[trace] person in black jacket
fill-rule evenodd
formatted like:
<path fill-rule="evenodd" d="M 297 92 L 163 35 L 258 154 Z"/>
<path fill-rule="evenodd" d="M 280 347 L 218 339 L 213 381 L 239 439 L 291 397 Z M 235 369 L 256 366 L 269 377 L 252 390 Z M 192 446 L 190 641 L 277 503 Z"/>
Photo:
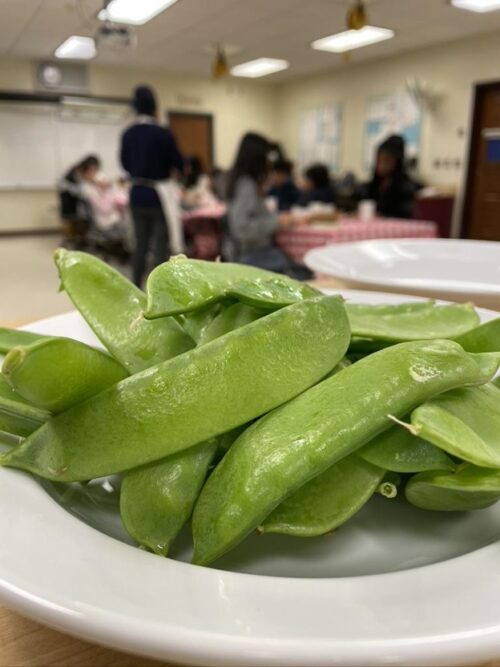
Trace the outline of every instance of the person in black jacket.
<path fill-rule="evenodd" d="M 321 163 L 317 163 L 308 167 L 303 174 L 303 179 L 304 183 L 302 193 L 299 202 L 301 206 L 307 206 L 312 203 L 316 203 L 335 204 L 336 200 L 336 194 L 334 185 L 330 177 L 327 166 Z"/>
<path fill-rule="evenodd" d="M 384 217 L 401 218 L 405 219 L 412 218 L 415 200 L 415 195 L 419 187 L 407 174 L 405 164 L 405 139 L 399 135 L 391 135 L 379 145 L 377 149 L 373 176 L 370 182 L 362 186 L 361 199 L 370 199 L 376 202 L 377 212 Z"/>
<path fill-rule="evenodd" d="M 135 236 L 135 248 L 133 256 L 133 281 L 140 287 L 145 273 L 147 253 L 152 245 L 155 266 L 165 261 L 169 254 L 169 243 L 166 219 L 167 212 L 163 209 L 155 187 L 156 182 L 167 180 L 174 170 L 182 172 L 183 160 L 172 132 L 157 122 L 157 107 L 155 95 L 152 89 L 146 86 L 139 86 L 134 90 L 133 105 L 137 113 L 136 122 L 123 133 L 121 143 L 121 162 L 124 169 L 130 174 L 133 185 L 130 194 L 130 204 Z"/>
<path fill-rule="evenodd" d="M 271 180 L 272 184 L 268 192 L 268 196 L 276 198 L 277 202 L 278 211 L 288 211 L 299 202 L 300 192 L 293 180 L 293 163 L 285 159 L 278 159 L 272 164 L 271 171 Z"/>
<path fill-rule="evenodd" d="M 69 169 L 58 185 L 60 215 L 64 225 L 67 238 L 69 242 L 77 247 L 84 247 L 86 234 L 91 223 L 91 215 L 89 207 L 84 195 L 84 184 L 93 182 L 101 164 L 100 159 L 95 155 L 89 155 Z"/>

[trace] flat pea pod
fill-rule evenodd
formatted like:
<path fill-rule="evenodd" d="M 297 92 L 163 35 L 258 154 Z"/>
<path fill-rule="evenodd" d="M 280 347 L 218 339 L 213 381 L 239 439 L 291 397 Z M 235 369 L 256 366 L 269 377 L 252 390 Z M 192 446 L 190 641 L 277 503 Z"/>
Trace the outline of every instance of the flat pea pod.
<path fill-rule="evenodd" d="M 366 339 L 392 341 L 396 342 L 403 341 L 443 338 L 453 339 L 477 327 L 479 318 L 472 304 L 454 304 L 441 306 L 431 305 L 427 302 L 423 302 L 422 307 L 409 309 L 407 305 L 394 305 L 374 306 L 355 304 L 345 304 L 351 325 L 352 336 Z"/>
<path fill-rule="evenodd" d="M 2 372 L 13 389 L 34 405 L 54 413 L 61 412 L 87 399 L 128 376 L 127 372 L 119 362 L 101 351 L 74 340 L 65 338 L 46 338 L 25 346 L 15 347 L 8 353 L 3 363 Z"/>
<path fill-rule="evenodd" d="M 269 312 L 242 303 L 236 302 L 221 310 L 221 311 L 204 330 L 199 340 L 199 344 L 205 344 L 218 337 L 248 324 L 258 319 Z"/>
<path fill-rule="evenodd" d="M 222 302 L 211 304 L 200 309 L 176 316 L 176 319 L 193 340 L 197 344 L 198 344 L 206 329 L 219 314 L 224 306 Z"/>
<path fill-rule="evenodd" d="M 216 439 L 206 443 L 202 443 L 190 449 L 187 457 L 188 452 L 180 452 L 160 461 L 126 472 L 122 482 L 120 500 L 120 512 L 125 528 L 134 539 L 158 555 L 167 556 L 169 550 L 173 541 L 183 526 L 189 519 L 200 490 L 205 480 L 208 468 L 215 454 L 217 447 Z"/>
<path fill-rule="evenodd" d="M 4 431 L 16 435 L 24 437 L 30 435 L 52 416 L 49 412 L 36 407 L 32 405 L 10 387 L 4 376 L 0 373 L 0 431 Z"/>
<path fill-rule="evenodd" d="M 158 322 L 150 322 L 144 319 L 143 312 L 146 306 L 145 294 L 119 273 L 96 257 L 86 253 L 59 248 L 55 252 L 55 260 L 63 287 L 76 307 L 101 341 L 113 356 L 132 374 L 168 359 L 193 347 L 194 343 L 192 339 L 172 317 Z"/>
<path fill-rule="evenodd" d="M 490 383 L 481 387 L 459 388 L 437 397 L 416 408 L 411 414 L 411 430 L 416 434 L 451 454 L 478 466 L 496 468 L 500 468 L 500 389 Z"/>
<path fill-rule="evenodd" d="M 470 464 L 464 464 L 455 472 L 444 471 L 422 472 L 412 477 L 406 485 L 405 494 L 408 501 L 413 505 L 422 509 L 438 511 L 465 511 L 482 509 L 496 503 L 500 498 L 500 471 L 478 467 Z"/>
<path fill-rule="evenodd" d="M 151 319 L 188 312 L 221 300 L 231 298 L 256 307 L 273 310 L 319 294 L 314 288 L 285 276 L 247 265 L 188 259 L 183 256 L 177 256 L 153 270 L 147 281 L 148 304 L 145 316 Z"/>
<path fill-rule="evenodd" d="M 321 296 L 291 305 L 193 350 L 128 378 L 52 419 L 18 447 L 2 457 L 0 463 L 24 469 L 56 481 L 80 481 L 127 470 L 165 457 L 226 432 L 259 416 L 289 400 L 317 382 L 343 357 L 349 341 L 349 324 L 341 298 Z"/>
<path fill-rule="evenodd" d="M 399 426 L 394 426 L 377 436 L 357 452 L 359 457 L 372 464 L 393 472 L 404 473 L 414 473 L 429 470 L 452 470 L 456 467 L 453 461 L 442 450 L 428 442 L 414 435 L 406 429 Z"/>
<path fill-rule="evenodd" d="M 461 385 L 484 383 L 494 375 L 498 367 L 498 355 L 469 355 L 455 342 L 444 340 L 402 343 L 380 351 L 363 359 L 313 387 L 298 397 L 261 418 L 240 436 L 216 468 L 202 490 L 193 514 L 194 563 L 207 564 L 234 546 L 265 519 L 287 497 L 342 458 L 353 452 L 393 424 L 389 416 L 401 417 L 432 396 Z"/>
<path fill-rule="evenodd" d="M 500 352 L 500 318 L 488 321 L 457 338 L 457 342 L 467 351 L 472 352 Z"/>
<path fill-rule="evenodd" d="M 265 520 L 258 530 L 263 533 L 279 533 L 303 537 L 312 537 L 331 532 L 353 517 L 374 494 L 385 475 L 385 470 L 373 465 L 354 454 L 350 454 L 307 483 L 281 503 Z"/>
<path fill-rule="evenodd" d="M 14 347 L 21 345 L 27 345 L 41 339 L 48 338 L 48 337 L 44 335 L 20 330 L 1 327 L 0 330 L 0 354 L 6 354 Z"/>

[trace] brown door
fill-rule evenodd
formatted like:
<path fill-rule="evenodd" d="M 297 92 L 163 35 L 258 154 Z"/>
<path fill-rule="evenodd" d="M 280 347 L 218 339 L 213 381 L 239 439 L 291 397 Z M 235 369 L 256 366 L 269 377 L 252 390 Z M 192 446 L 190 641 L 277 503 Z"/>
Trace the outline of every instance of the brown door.
<path fill-rule="evenodd" d="M 175 112 L 168 112 L 168 120 L 169 126 L 176 138 L 183 156 L 190 156 L 195 155 L 199 157 L 205 170 L 210 170 L 213 166 L 213 119 L 211 114 L 202 114 Z"/>
<path fill-rule="evenodd" d="M 469 162 L 466 197 L 464 210 L 463 231 L 466 238 L 500 241 L 500 82 L 492 84 L 485 84 L 476 87 L 476 93 Z"/>

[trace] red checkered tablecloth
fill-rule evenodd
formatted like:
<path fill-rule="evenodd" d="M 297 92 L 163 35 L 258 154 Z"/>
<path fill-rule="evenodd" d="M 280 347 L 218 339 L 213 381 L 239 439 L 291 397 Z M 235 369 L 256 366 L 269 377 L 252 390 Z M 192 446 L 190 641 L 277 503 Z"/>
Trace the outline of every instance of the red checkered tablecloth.
<path fill-rule="evenodd" d="M 334 243 L 341 243 L 384 238 L 434 238 L 438 236 L 436 223 L 424 221 L 377 218 L 368 222 L 363 222 L 354 218 L 344 218 L 337 223 L 314 225 L 306 225 L 280 231 L 277 235 L 277 243 L 288 256 L 298 263 L 302 263 L 305 253 L 314 248 Z"/>

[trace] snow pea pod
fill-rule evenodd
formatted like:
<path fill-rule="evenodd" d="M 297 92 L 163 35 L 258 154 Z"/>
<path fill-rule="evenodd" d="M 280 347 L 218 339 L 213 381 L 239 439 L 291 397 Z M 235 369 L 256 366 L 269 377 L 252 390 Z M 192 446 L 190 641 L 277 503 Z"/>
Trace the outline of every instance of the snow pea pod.
<path fill-rule="evenodd" d="M 37 408 L 32 405 L 10 387 L 4 375 L 0 374 L 0 430 L 20 436 L 24 437 L 30 435 L 52 416 L 48 411 Z"/>
<path fill-rule="evenodd" d="M 109 351 L 131 374 L 162 362 L 195 346 L 192 339 L 173 318 L 167 318 L 159 322 L 150 322 L 144 319 L 143 312 L 146 306 L 145 294 L 119 273 L 97 258 L 86 253 L 59 248 L 55 252 L 55 260 L 63 287 L 77 308 L 98 337 Z"/>
<path fill-rule="evenodd" d="M 338 462 L 300 488 L 280 504 L 265 520 L 258 530 L 264 533 L 280 533 L 303 537 L 311 537 L 331 532 L 347 521 L 363 507 L 376 491 L 386 471 L 363 460 L 354 453 Z"/>
<path fill-rule="evenodd" d="M 151 319 L 188 312 L 224 299 L 233 298 L 252 306 L 272 310 L 289 305 L 302 299 L 316 296 L 320 293 L 312 287 L 285 276 L 247 265 L 188 259 L 183 256 L 177 256 L 153 270 L 147 281 L 148 304 L 145 316 Z"/>
<path fill-rule="evenodd" d="M 490 383 L 481 387 L 460 388 L 446 393 L 427 402 L 415 409 L 411 416 L 411 430 L 416 434 L 451 454 L 478 466 L 496 468 L 500 468 L 500 389 Z"/>
<path fill-rule="evenodd" d="M 410 309 L 409 304 L 397 305 L 374 306 L 354 304 L 347 304 L 346 306 L 351 326 L 352 336 L 362 338 L 397 342 L 402 341 L 447 338 L 453 339 L 477 327 L 479 318 L 472 304 L 454 304 L 442 306 L 432 305 L 432 302 L 423 302 L 418 309 L 414 303 Z"/>
<path fill-rule="evenodd" d="M 231 331 L 246 325 L 258 319 L 269 312 L 242 303 L 236 302 L 221 310 L 221 311 L 204 330 L 199 340 L 199 344 L 205 344 Z"/>
<path fill-rule="evenodd" d="M 120 512 L 125 528 L 134 539 L 158 555 L 166 556 L 173 541 L 183 526 L 189 519 L 200 490 L 205 480 L 209 466 L 217 449 L 216 439 L 197 445 L 186 452 L 182 451 L 163 460 L 126 472 L 122 482 L 120 500 Z"/>
<path fill-rule="evenodd" d="M 390 415 L 400 417 L 435 394 L 463 385 L 484 383 L 495 374 L 499 363 L 498 354 L 469 355 L 454 341 L 434 340 L 402 343 L 380 351 L 361 360 L 261 418 L 243 433 L 233 445 L 204 486 L 193 514 L 194 563 L 207 564 L 234 546 L 265 519 L 283 500 L 306 483 L 392 425 Z"/>
<path fill-rule="evenodd" d="M 409 480 L 406 486 L 405 493 L 407 500 L 412 504 L 422 509 L 438 511 L 465 511 L 481 509 L 489 506 L 500 500 L 500 471 L 478 467 L 470 464 L 463 464 L 454 474 L 447 471 L 424 472 L 416 475 Z"/>
<path fill-rule="evenodd" d="M 500 351 L 500 317 L 483 324 L 460 336 L 456 340 L 467 352 L 496 352 Z"/>
<path fill-rule="evenodd" d="M 454 470 L 455 464 L 442 450 L 428 442 L 414 435 L 406 429 L 399 426 L 394 426 L 377 436 L 357 452 L 359 457 L 373 464 L 393 472 L 406 473 L 415 473 L 428 470 Z"/>
<path fill-rule="evenodd" d="M 6 354 L 14 347 L 21 345 L 28 345 L 38 340 L 48 338 L 48 337 L 44 335 L 16 329 L 0 328 L 0 354 Z"/>
<path fill-rule="evenodd" d="M 128 378 L 52 419 L 18 447 L 2 457 L 0 463 L 24 469 L 46 478 L 62 481 L 80 481 L 123 471 L 157 460 L 226 432 L 259 416 L 289 400 L 320 380 L 344 355 L 349 339 L 349 327 L 342 298 L 321 296 L 293 304 L 193 350 Z"/>

